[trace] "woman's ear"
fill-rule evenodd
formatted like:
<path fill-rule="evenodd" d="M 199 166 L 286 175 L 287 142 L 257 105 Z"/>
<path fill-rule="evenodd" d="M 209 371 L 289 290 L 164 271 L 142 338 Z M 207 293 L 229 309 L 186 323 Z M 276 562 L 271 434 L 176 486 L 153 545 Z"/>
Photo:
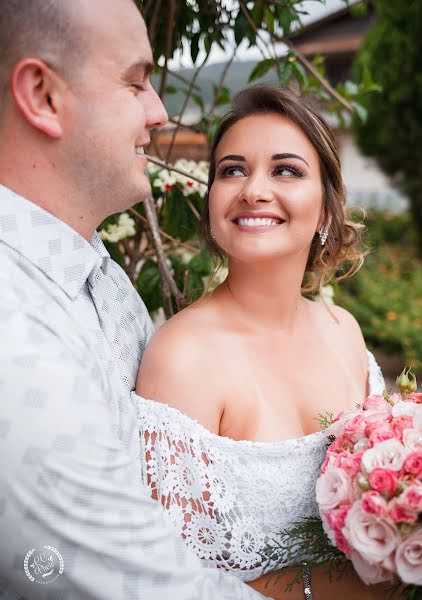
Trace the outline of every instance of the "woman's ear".
<path fill-rule="evenodd" d="M 60 104 L 60 96 L 63 91 L 63 85 L 55 73 L 41 60 L 34 58 L 24 58 L 16 64 L 13 70 L 11 81 L 11 93 L 22 115 L 30 125 L 52 138 L 57 139 L 61 137 L 63 132 L 58 112 Z"/>

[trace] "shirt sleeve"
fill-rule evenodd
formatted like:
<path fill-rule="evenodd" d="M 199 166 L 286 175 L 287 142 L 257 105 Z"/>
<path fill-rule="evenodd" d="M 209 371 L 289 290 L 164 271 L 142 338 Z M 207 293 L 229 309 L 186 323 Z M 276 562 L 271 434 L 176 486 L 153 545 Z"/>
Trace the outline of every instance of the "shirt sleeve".
<path fill-rule="evenodd" d="M 112 418 L 112 399 L 108 397 L 102 377 L 90 363 L 86 365 L 48 323 L 35 316 L 2 306 L 0 310 L 0 572 L 0 596 L 9 599 L 25 598 L 49 600 L 142 600 L 161 598 L 211 600 L 258 599 L 263 597 L 234 577 L 215 569 L 204 569 L 197 558 L 189 552 L 182 540 L 165 522 L 159 503 L 152 501 L 142 483 L 139 458 L 130 452 L 117 434 L 117 429 Z M 53 546 L 63 558 L 63 571 L 56 580 L 45 585 L 29 580 L 24 569 L 24 558 L 30 550 L 45 545 Z"/>

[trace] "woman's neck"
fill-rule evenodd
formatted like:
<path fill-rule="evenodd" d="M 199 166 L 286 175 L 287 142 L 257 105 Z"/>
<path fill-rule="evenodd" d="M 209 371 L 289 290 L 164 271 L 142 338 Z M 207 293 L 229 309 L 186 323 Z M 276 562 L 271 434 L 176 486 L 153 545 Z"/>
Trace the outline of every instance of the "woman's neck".
<path fill-rule="evenodd" d="M 264 261 L 257 263 L 241 263 L 233 259 L 229 259 L 229 275 L 217 292 L 231 314 L 235 313 L 239 321 L 246 323 L 254 329 L 270 329 L 275 332 L 291 330 L 295 325 L 305 306 L 306 302 L 301 294 L 301 287 L 303 276 L 304 266 L 298 264 L 294 257 L 279 262 L 271 261 Z"/>

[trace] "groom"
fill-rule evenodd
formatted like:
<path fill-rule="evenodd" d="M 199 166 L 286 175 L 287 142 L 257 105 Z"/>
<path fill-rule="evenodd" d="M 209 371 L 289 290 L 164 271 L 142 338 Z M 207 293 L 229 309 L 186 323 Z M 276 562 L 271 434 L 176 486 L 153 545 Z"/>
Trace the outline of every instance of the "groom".
<path fill-rule="evenodd" d="M 238 580 L 216 569 L 205 569 L 164 521 L 160 504 L 150 500 L 140 469 L 136 406 L 130 400 L 142 352 L 153 330 L 146 309 L 123 272 L 111 259 L 94 230 L 106 216 L 126 209 L 150 193 L 143 150 L 149 143 L 152 129 L 166 123 L 167 115 L 150 82 L 152 56 L 144 24 L 133 0 L 2 0 L 0 15 L 0 511 L 0 597 L 61 600 L 100 599 L 241 599 L 262 597 Z"/>

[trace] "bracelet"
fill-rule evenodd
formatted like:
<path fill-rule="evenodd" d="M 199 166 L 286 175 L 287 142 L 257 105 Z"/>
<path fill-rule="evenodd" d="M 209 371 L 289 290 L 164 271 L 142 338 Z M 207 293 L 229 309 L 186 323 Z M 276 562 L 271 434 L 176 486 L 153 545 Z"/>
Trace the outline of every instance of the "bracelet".
<path fill-rule="evenodd" d="M 303 564 L 303 572 L 302 576 L 303 582 L 304 600 L 313 600 L 311 585 L 311 579 L 310 572 L 307 567 L 307 563 L 305 561 Z"/>

